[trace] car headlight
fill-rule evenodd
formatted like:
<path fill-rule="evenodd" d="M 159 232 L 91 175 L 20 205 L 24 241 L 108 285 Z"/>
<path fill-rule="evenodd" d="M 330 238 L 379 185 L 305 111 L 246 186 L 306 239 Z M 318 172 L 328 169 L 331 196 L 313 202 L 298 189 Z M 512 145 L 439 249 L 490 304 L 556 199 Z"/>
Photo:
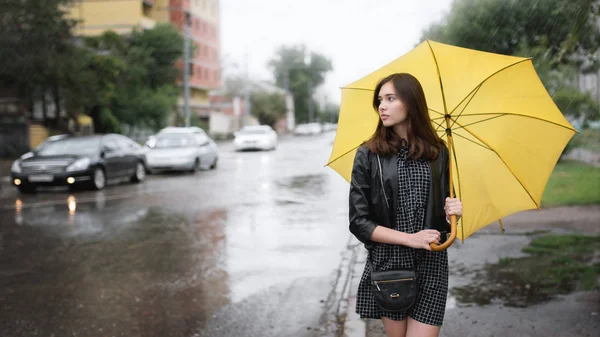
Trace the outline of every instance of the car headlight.
<path fill-rule="evenodd" d="M 20 164 L 21 160 L 20 161 L 19 159 L 14 161 L 11 167 L 11 172 L 17 173 L 21 173 L 21 168 Z"/>
<path fill-rule="evenodd" d="M 90 163 L 91 162 L 89 158 L 85 157 L 86 158 L 81 158 L 77 160 L 73 163 L 67 167 L 66 171 L 68 172 L 85 170 L 89 167 Z"/>

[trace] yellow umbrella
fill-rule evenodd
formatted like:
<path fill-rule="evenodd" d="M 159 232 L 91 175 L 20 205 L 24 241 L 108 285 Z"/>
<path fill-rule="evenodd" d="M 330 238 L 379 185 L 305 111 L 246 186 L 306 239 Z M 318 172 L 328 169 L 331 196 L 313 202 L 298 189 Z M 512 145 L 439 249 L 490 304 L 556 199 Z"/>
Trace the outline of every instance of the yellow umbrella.
<path fill-rule="evenodd" d="M 379 80 L 393 73 L 408 72 L 420 81 L 425 92 L 431 121 L 438 134 L 447 140 L 450 156 L 451 195 L 457 195 L 465 206 L 457 232 L 454 216 L 452 226 L 454 233 L 445 245 L 431 247 L 437 250 L 448 248 L 456 236 L 463 240 L 478 230 L 495 221 L 514 213 L 530 209 L 539 209 L 545 185 L 562 151 L 576 131 L 557 108 L 536 73 L 530 58 L 515 57 L 472 50 L 426 40 L 411 51 L 372 73 L 342 88 L 342 98 L 337 132 L 328 165 L 349 182 L 356 149 L 374 133 L 379 118 L 372 106 L 373 91 Z"/>

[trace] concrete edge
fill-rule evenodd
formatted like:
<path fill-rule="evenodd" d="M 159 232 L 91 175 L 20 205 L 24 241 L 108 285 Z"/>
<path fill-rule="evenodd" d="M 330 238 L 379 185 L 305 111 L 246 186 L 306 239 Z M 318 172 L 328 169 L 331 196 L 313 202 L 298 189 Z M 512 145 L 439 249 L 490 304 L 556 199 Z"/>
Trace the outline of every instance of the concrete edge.
<path fill-rule="evenodd" d="M 341 254 L 341 259 L 340 264 L 334 275 L 336 276 L 332 283 L 332 289 L 327 299 L 324 312 L 321 317 L 317 337 L 366 337 L 366 323 L 355 313 L 356 295 L 359 282 L 363 272 L 364 264 L 366 260 L 366 251 L 363 245 L 354 236 L 350 235 L 346 248 Z"/>
<path fill-rule="evenodd" d="M 349 286 L 349 290 L 346 299 L 345 315 L 343 329 L 343 337 L 365 337 L 367 333 L 367 328 L 366 321 L 360 318 L 360 317 L 355 311 L 356 301 L 358 286 L 362 276 L 367 257 L 367 252 L 363 245 L 359 244 L 355 255 L 355 259 L 351 271 Z"/>

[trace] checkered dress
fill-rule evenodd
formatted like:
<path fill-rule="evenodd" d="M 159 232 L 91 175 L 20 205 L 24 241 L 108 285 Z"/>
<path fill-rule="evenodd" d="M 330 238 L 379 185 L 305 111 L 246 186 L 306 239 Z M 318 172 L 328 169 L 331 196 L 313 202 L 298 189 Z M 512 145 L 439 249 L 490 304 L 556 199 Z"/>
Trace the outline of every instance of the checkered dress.
<path fill-rule="evenodd" d="M 382 271 L 393 269 L 412 269 L 416 265 L 418 274 L 419 296 L 414 306 L 406 312 L 389 312 L 382 309 L 375 302 L 370 284 L 370 270 L 367 262 L 360 282 L 357 297 L 356 312 L 363 318 L 379 319 L 385 317 L 395 320 L 403 320 L 408 316 L 422 323 L 437 326 L 441 326 L 443 322 L 448 289 L 448 259 L 446 251 L 436 252 L 396 245 L 382 244 L 376 244 L 370 253 L 375 270 Z M 397 156 L 398 182 L 398 204 L 396 205 L 397 219 L 395 230 L 407 233 L 416 233 L 423 229 L 424 218 L 431 176 L 429 162 L 425 160 L 407 160 L 408 148 L 404 145 Z"/>

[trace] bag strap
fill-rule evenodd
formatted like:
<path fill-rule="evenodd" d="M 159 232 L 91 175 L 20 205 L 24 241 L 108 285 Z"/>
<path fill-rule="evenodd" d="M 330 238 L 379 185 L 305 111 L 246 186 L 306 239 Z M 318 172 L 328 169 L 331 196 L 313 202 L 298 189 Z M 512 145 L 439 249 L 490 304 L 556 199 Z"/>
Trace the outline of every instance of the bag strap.
<path fill-rule="evenodd" d="M 390 211 L 389 203 L 387 197 L 384 184 L 383 177 L 382 167 L 380 158 L 379 154 L 377 154 L 377 158 L 379 170 L 379 174 L 381 185 L 381 187 L 385 201 L 388 212 Z M 369 266 L 371 273 L 375 271 L 372 261 L 372 249 L 368 249 L 368 256 L 367 258 Z M 420 250 L 415 251 L 415 260 L 413 265 L 413 269 L 416 273 L 417 269 L 417 265 L 419 260 L 419 256 Z"/>
<path fill-rule="evenodd" d="M 377 154 L 377 160 L 378 164 L 380 181 L 383 194 L 388 212 L 390 211 L 389 208 L 389 204 L 385 190 L 384 186 L 382 170 L 382 167 L 379 154 Z M 372 249 L 368 249 L 368 256 L 367 258 L 369 266 L 371 273 L 375 271 L 374 266 L 372 262 L 372 258 L 371 253 L 372 255 Z"/>

